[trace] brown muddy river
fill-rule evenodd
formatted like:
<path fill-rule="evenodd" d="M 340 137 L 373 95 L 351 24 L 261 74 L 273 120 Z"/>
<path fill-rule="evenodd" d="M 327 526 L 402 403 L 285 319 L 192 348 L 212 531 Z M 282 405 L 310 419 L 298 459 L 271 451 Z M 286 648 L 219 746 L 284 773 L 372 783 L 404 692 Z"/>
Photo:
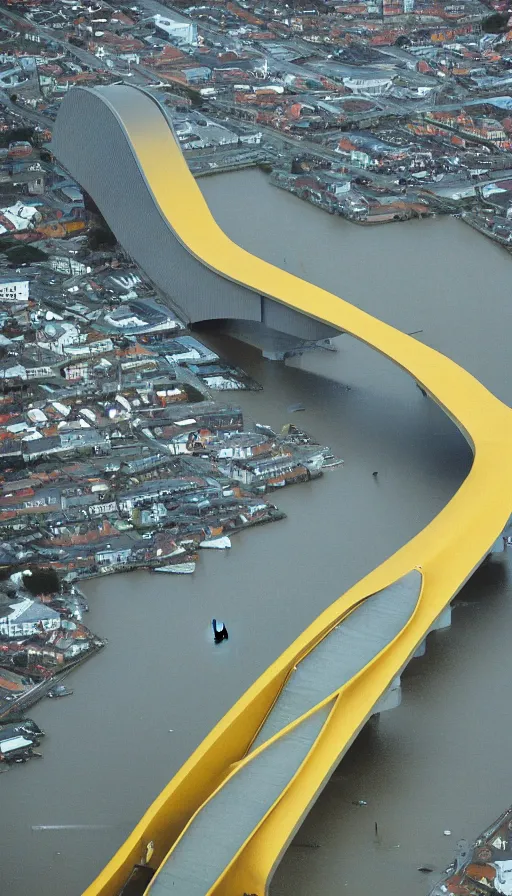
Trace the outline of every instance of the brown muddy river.
<path fill-rule="evenodd" d="M 72 676 L 73 698 L 42 703 L 31 714 L 47 731 L 42 762 L 13 768 L 0 776 L 1 896 L 78 896 L 129 832 L 147 806 L 209 730 L 255 678 L 326 605 L 420 530 L 450 498 L 469 469 L 471 454 L 460 434 L 433 403 L 423 398 L 407 375 L 344 335 L 336 353 L 305 357 L 302 370 L 263 360 L 256 351 L 225 337 L 212 337 L 225 356 L 242 364 L 264 387 L 264 392 L 241 395 L 246 416 L 275 427 L 295 421 L 344 458 L 344 466 L 315 482 L 286 489 L 274 498 L 288 519 L 234 537 L 232 551 L 203 553 L 194 576 L 163 578 L 138 573 L 89 581 L 85 588 L 91 606 L 86 624 L 110 641 L 106 649 Z M 452 857 L 458 837 L 473 837 L 511 802 L 508 772 L 512 724 L 502 681 L 508 662 L 512 622 L 508 558 L 501 556 L 479 571 L 458 598 L 451 629 L 429 636 L 427 655 L 411 664 L 403 680 L 403 704 L 366 728 L 337 770 L 282 861 L 271 887 L 272 896 L 370 896 L 424 896 L 434 880 L 416 870 L 427 863 L 441 870 Z M 511 260 L 508 255 L 454 218 L 363 229 L 334 218 L 270 186 L 259 171 L 199 181 L 222 226 L 248 249 L 338 294 L 417 337 L 459 361 L 508 404 L 512 399 L 509 346 L 512 338 Z M 231 639 L 218 651 L 211 643 L 209 623 L 214 615 L 226 619 Z M 291 415 L 287 407 L 300 401 L 306 411 Z"/>

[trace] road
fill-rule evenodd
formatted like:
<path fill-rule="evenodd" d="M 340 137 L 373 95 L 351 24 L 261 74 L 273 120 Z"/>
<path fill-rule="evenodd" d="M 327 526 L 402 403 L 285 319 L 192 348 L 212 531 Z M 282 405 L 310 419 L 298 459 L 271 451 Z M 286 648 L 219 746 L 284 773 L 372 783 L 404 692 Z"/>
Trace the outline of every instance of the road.
<path fill-rule="evenodd" d="M 53 120 L 50 118 L 36 111 L 30 110 L 23 106 L 20 106 L 12 102 L 8 94 L 4 91 L 0 89 L 0 104 L 13 113 L 21 117 L 31 123 L 45 128 L 53 126 Z"/>
<path fill-rule="evenodd" d="M 329 162 L 335 162 L 339 165 L 343 164 L 349 173 L 359 176 L 365 176 L 365 170 L 360 167 L 351 165 L 338 153 L 312 141 L 291 136 L 278 131 L 269 126 L 258 123 L 257 129 L 271 139 L 274 144 L 292 148 L 300 155 L 310 154 Z M 372 171 L 367 174 L 375 184 L 385 186 L 396 186 L 396 177 L 377 173 Z M 214 105 L 220 110 L 229 113 L 233 108 L 233 104 L 217 100 Z"/>
<path fill-rule="evenodd" d="M 172 14 L 172 18 L 177 21 L 185 22 L 189 22 L 192 20 L 188 17 L 179 13 L 174 10 L 171 11 L 168 6 L 155 0 L 140 0 L 139 6 L 152 16 L 156 15 L 169 16 Z"/>
<path fill-rule="evenodd" d="M 97 57 L 84 48 L 75 46 L 62 38 L 52 29 L 39 26 L 35 29 L 42 37 L 59 45 L 89 69 L 104 74 L 108 74 L 124 78 L 126 77 L 126 72 L 121 72 L 115 69 L 111 69 Z M 159 80 L 158 78 L 146 71 L 137 67 L 136 73 L 132 72 L 130 80 L 136 85 L 143 86 L 147 85 Z M 26 25 L 26 20 L 11 11 L 2 10 L 1 15 L 10 19 L 15 22 Z"/>

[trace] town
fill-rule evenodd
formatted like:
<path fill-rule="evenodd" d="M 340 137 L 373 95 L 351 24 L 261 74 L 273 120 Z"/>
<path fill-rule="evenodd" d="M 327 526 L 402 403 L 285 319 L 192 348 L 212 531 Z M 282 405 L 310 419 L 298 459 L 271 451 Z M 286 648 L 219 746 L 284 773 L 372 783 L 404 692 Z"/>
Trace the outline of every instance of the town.
<path fill-rule="evenodd" d="M 22 712 L 43 696 L 63 696 L 54 683 L 105 644 L 82 624 L 88 605 L 76 582 L 87 578 L 138 569 L 181 575 L 193 573 L 201 549 L 228 549 L 235 532 L 284 517 L 268 494 L 288 484 L 309 481 L 343 462 L 291 423 L 278 433 L 253 421 L 246 425 L 241 408 L 224 402 L 225 393 L 260 388 L 244 371 L 226 362 L 191 333 L 114 239 L 97 210 L 51 155 L 48 130 L 6 109 L 1 133 L 0 210 L 0 491 L 0 718 L 7 727 L 0 731 L 0 758 L 19 763 L 35 754 Z M 23 733 L 10 737 L 13 722 L 26 726 Z"/>
<path fill-rule="evenodd" d="M 357 224 L 373 224 L 450 213 L 506 247 L 511 245 L 512 125 L 510 91 L 510 45 L 507 35 L 482 34 L 481 20 L 492 9 L 501 9 L 501 1 L 458 3 L 437 0 L 372 0 L 284 5 L 245 2 L 191 6 L 182 0 L 168 7 L 152 0 L 120 8 L 104 3 L 64 3 L 8 0 L 0 14 L 2 44 L 0 82 L 4 132 L 35 124 L 38 140 L 44 148 L 63 96 L 73 87 L 129 82 L 153 91 L 164 102 L 192 171 L 199 176 L 259 165 L 277 186 Z M 24 161 L 22 144 L 4 165 L 31 196 L 44 195 L 49 176 L 47 149 L 38 163 Z M 82 226 L 72 184 L 61 184 L 67 192 L 67 216 L 51 215 L 46 205 L 40 210 L 47 235 L 66 235 Z"/>
<path fill-rule="evenodd" d="M 99 0 L 2 0 L 0 17 L 0 770 L 15 787 L 18 764 L 31 795 L 30 831 L 58 831 L 52 845 L 31 853 L 37 876 L 50 878 L 42 853 L 67 896 L 66 872 L 77 861 L 63 831 L 79 831 L 90 874 L 105 858 L 89 832 L 100 830 L 108 857 L 125 833 L 102 806 L 91 808 L 57 765 L 58 788 L 49 770 L 59 746 L 49 737 L 46 788 L 59 791 L 57 811 L 45 792 L 42 813 L 33 784 L 42 768 L 23 765 L 40 757 L 47 719 L 26 717 L 39 700 L 52 710 L 69 696 L 89 725 L 90 703 L 79 705 L 79 680 L 98 668 L 98 693 L 86 687 L 88 701 L 99 699 L 102 724 L 90 730 L 105 757 L 105 781 L 122 752 L 135 800 L 126 808 L 114 786 L 107 801 L 129 830 L 164 780 L 133 781 L 157 753 L 178 766 L 185 754 L 202 763 L 200 794 L 190 780 L 169 802 L 161 843 L 147 826 L 121 867 L 103 873 L 109 889 L 142 894 L 163 865 L 173 831 L 207 799 L 211 808 L 226 781 L 240 781 L 250 762 L 258 831 L 279 807 L 274 768 L 258 777 L 258 759 L 303 750 L 282 791 L 312 805 L 310 754 L 331 770 L 371 716 L 399 703 L 404 662 L 423 657 L 427 635 L 451 620 L 451 595 L 481 560 L 480 530 L 490 531 L 506 489 L 496 499 L 501 422 L 462 369 L 450 370 L 450 352 L 424 358 L 425 379 L 391 350 L 385 353 L 411 375 L 411 394 L 430 413 L 436 401 L 457 422 L 460 393 L 482 413 L 484 437 L 475 425 L 475 447 L 487 438 L 494 471 L 484 480 L 491 510 L 482 505 L 480 525 L 470 528 L 472 509 L 457 517 L 459 545 L 451 553 L 448 530 L 421 544 L 420 502 L 431 500 L 432 482 L 417 496 L 418 516 L 411 528 L 421 547 L 384 574 L 397 546 L 383 539 L 371 589 L 352 584 L 371 569 L 370 545 L 396 520 L 379 505 L 362 539 L 348 491 L 339 502 L 349 520 L 316 526 L 323 539 L 333 529 L 341 561 L 363 541 L 361 562 L 343 573 L 354 600 L 288 652 L 277 673 L 276 659 L 289 637 L 262 650 L 272 601 L 284 615 L 291 608 L 256 571 L 252 644 L 216 617 L 202 641 L 203 604 L 184 625 L 178 600 L 138 629 L 123 604 L 105 638 L 86 625 L 94 579 L 152 581 L 166 600 L 207 574 L 206 550 L 233 564 L 247 531 L 286 518 L 274 494 L 289 485 L 311 483 L 344 463 L 296 413 L 307 409 L 298 403 L 271 425 L 250 404 L 262 387 L 248 361 L 226 358 L 206 326 L 192 325 L 171 285 L 165 293 L 125 250 L 86 191 L 59 162 L 52 134 L 62 101 L 74 89 L 134 85 L 161 104 L 193 176 L 199 179 L 247 169 L 301 214 L 299 199 L 318 208 L 308 213 L 369 240 L 369 225 L 412 221 L 403 228 L 443 228 L 437 221 L 415 224 L 412 220 L 452 215 L 457 233 L 472 228 L 508 251 L 512 250 L 512 33 L 490 34 L 481 25 L 490 12 L 506 12 L 505 0 L 295 0 L 280 5 L 261 0 L 103 2 Z M 193 752 L 204 733 L 191 711 L 160 687 L 161 680 L 191 676 L 176 641 L 193 659 L 215 656 L 236 681 L 245 662 L 255 679 L 267 667 L 266 685 L 212 737 L 214 748 Z M 510 808 L 471 846 L 461 840 L 457 858 L 430 894 L 508 892 Z M 121 645 L 140 680 L 140 693 L 119 673 L 125 703 L 107 692 L 105 662 L 125 637 L 118 622 L 125 614 L 137 640 Z M 200 720 L 207 732 L 222 715 L 225 681 L 206 665 L 196 674 L 214 711 Z M 306 512 L 295 550 L 326 594 L 325 568 L 306 542 L 315 525 Z M 376 447 L 354 489 L 394 490 Z M 400 848 L 385 812 L 367 825 L 381 854 Z M 229 861 L 238 861 L 247 832 L 233 802 L 218 813 L 234 827 Z M 346 775 L 337 776 L 336 815 L 372 804 L 366 791 L 347 801 Z M 335 350 L 329 339 L 311 340 L 262 354 L 273 361 L 310 349 Z M 74 777 L 91 743 L 64 738 Z M 226 611 L 214 587 L 202 589 L 209 616 Z M 112 732 L 116 715 L 130 725 L 103 747 L 103 715 Z M 205 847 L 223 858 L 213 812 Z M 325 609 L 310 602 L 296 626 L 299 632 Z M 424 333 L 422 318 L 401 329 L 398 341 Z M 267 828 L 266 852 L 291 840 Z M 321 834 L 292 848 L 330 847 Z M 493 543 L 497 553 L 512 542 L 510 526 Z M 324 679 L 320 675 L 334 656 L 343 672 Z M 453 377 L 453 392 L 445 403 L 436 387 Z M 392 773 L 383 761 L 378 774 L 391 791 Z M 188 869 L 204 864 L 196 840 Z M 377 659 L 387 656 L 377 701 Z M 311 320 L 323 320 L 312 303 L 299 309 Z M 230 614 L 245 584 L 236 575 Z M 261 306 L 275 294 L 251 286 Z M 286 808 L 297 830 L 305 811 Z M 448 584 L 444 577 L 457 551 L 457 567 Z M 456 458 L 458 447 L 447 446 L 442 462 Z M 199 630 L 197 654 L 188 639 Z"/>
<path fill-rule="evenodd" d="M 62 98 L 74 87 L 132 83 L 154 93 L 165 106 L 191 170 L 197 178 L 257 166 L 273 184 L 355 224 L 368 225 L 451 213 L 507 248 L 512 245 L 512 101 L 509 97 L 512 53 L 507 36 L 482 34 L 481 18 L 503 5 L 416 0 L 372 0 L 283 4 L 212 1 L 200 7 L 177 1 L 170 8 L 152 0 L 121 7 L 99 2 L 6 1 L 0 12 L 0 445 L 0 760 L 20 763 L 33 756 L 43 732 L 22 714 L 40 697 L 66 695 L 62 677 L 106 644 L 82 623 L 88 604 L 77 583 L 91 577 L 140 569 L 178 575 L 193 573 L 202 549 L 229 549 L 234 532 L 284 518 L 271 493 L 287 484 L 310 481 L 343 461 L 288 421 L 280 432 L 245 418 L 241 408 L 225 401 L 225 393 L 260 388 L 243 370 L 225 361 L 193 334 L 115 239 L 94 204 L 51 154 L 52 129 Z"/>

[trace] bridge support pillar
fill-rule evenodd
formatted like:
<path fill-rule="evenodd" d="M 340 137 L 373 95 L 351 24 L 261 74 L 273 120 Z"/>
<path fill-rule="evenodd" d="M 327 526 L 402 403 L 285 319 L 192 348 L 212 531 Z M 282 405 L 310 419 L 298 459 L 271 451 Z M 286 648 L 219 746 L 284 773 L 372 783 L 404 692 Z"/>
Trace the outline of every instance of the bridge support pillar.
<path fill-rule="evenodd" d="M 262 349 L 262 355 L 266 360 L 275 361 L 282 361 L 286 358 L 286 353 L 280 350 L 273 351 L 269 349 Z"/>
<path fill-rule="evenodd" d="M 451 623 L 452 609 L 451 604 L 449 604 L 433 624 L 429 631 L 435 631 L 444 629 L 450 627 Z"/>
<path fill-rule="evenodd" d="M 418 646 L 412 658 L 419 658 L 425 655 L 426 651 L 426 639 L 424 639 Z"/>
<path fill-rule="evenodd" d="M 393 681 L 387 690 L 376 703 L 373 710 L 372 715 L 398 707 L 401 702 L 401 680 L 399 676 L 393 680 Z"/>
<path fill-rule="evenodd" d="M 503 535 L 500 535 L 496 540 L 492 546 L 490 550 L 490 554 L 495 554 L 504 552 L 505 546 L 505 539 Z"/>
<path fill-rule="evenodd" d="M 304 338 L 273 329 L 258 321 L 244 320 L 223 319 L 216 322 L 216 330 L 248 344 L 260 350 L 264 358 L 273 361 L 284 361 L 290 358 L 299 358 L 303 353 L 320 350 L 334 352 L 338 350 L 330 337 L 322 338 L 317 340 Z"/>

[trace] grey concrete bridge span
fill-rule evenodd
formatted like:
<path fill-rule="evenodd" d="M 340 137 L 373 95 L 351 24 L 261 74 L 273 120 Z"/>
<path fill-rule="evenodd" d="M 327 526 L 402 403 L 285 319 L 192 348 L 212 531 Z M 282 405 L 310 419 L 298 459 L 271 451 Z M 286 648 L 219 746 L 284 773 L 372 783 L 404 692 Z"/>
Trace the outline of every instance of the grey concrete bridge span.
<path fill-rule="evenodd" d="M 70 91 L 63 101 L 53 132 L 52 150 L 61 163 L 92 199 L 121 244 L 165 296 L 180 318 L 187 324 L 216 320 L 229 320 L 232 333 L 241 322 L 239 333 L 243 339 L 244 322 L 253 322 L 249 329 L 256 344 L 264 331 L 268 347 L 270 331 L 290 335 L 298 341 L 316 342 L 337 334 L 336 330 L 218 274 L 196 259 L 181 243 L 159 205 L 132 150 L 125 126 L 126 122 L 151 142 L 152 115 L 168 117 L 165 109 L 153 95 L 141 89 L 134 89 L 128 92 L 111 87 L 91 89 L 77 87 Z"/>

